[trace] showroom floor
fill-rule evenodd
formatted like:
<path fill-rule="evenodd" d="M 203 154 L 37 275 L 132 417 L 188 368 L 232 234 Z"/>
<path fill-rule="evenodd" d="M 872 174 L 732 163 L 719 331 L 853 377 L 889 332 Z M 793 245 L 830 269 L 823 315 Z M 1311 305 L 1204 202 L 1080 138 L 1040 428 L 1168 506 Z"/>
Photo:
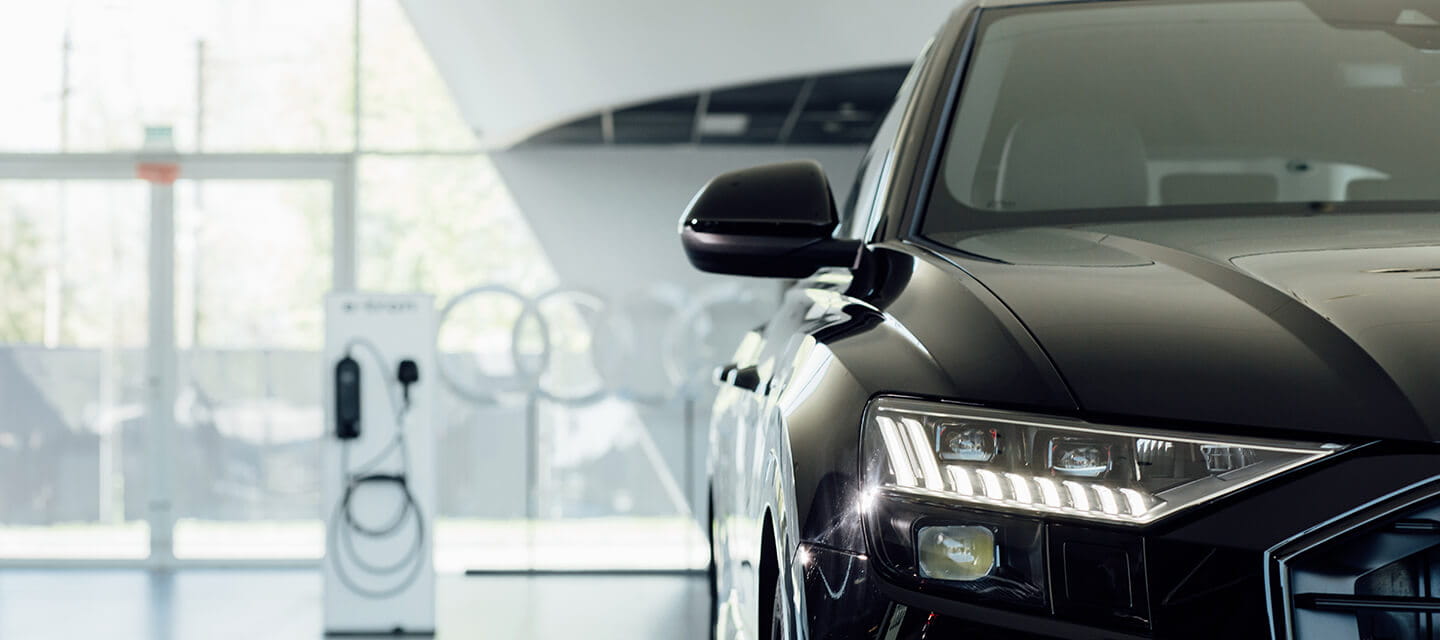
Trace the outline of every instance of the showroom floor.
<path fill-rule="evenodd" d="M 16 570 L 0 570 L 0 638 L 20 640 L 254 640 L 313 640 L 321 637 L 321 583 L 317 572 L 302 570 L 186 570 L 168 574 L 131 570 Z M 440 638 L 521 640 L 582 637 L 595 639 L 660 640 L 703 638 L 707 616 L 704 576 L 636 575 L 463 576 L 442 574 L 438 587 L 438 625 Z"/>

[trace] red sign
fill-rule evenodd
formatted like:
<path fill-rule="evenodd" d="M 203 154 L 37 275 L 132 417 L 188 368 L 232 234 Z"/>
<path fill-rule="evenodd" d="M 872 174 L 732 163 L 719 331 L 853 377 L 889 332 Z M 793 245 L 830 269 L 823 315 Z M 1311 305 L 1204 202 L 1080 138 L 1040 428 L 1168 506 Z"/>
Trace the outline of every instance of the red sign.
<path fill-rule="evenodd" d="M 179 164 L 171 163 L 138 163 L 136 169 L 137 178 L 155 184 L 172 184 L 179 177 Z"/>

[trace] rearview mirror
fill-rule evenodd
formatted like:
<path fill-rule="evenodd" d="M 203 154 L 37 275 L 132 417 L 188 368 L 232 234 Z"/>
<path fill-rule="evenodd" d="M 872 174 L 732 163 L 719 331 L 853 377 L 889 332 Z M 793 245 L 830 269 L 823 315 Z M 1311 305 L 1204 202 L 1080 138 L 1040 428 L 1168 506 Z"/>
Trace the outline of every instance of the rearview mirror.
<path fill-rule="evenodd" d="M 821 165 L 812 161 L 798 161 L 756 167 L 726 173 L 712 180 L 698 192 L 681 218 L 679 229 L 683 246 L 691 264 L 703 271 L 725 274 L 770 277 L 799 278 L 811 275 L 816 269 L 829 266 L 854 267 L 861 244 L 857 241 L 836 239 L 831 236 L 838 223 L 835 203 Z"/>

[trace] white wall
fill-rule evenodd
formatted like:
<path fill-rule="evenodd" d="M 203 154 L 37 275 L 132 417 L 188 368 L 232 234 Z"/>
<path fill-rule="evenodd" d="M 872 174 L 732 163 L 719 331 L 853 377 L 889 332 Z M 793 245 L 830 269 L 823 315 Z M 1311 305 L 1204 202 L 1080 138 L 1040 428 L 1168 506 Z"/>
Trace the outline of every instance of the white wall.
<path fill-rule="evenodd" d="M 826 168 L 837 203 L 843 203 L 864 150 L 853 147 L 551 147 L 518 149 L 494 154 L 492 158 L 520 208 L 555 267 L 563 283 L 614 295 L 658 280 L 690 287 L 722 282 L 733 277 L 699 273 L 686 262 L 676 229 L 679 217 L 697 190 L 716 175 L 733 169 L 794 159 L 815 159 Z"/>
<path fill-rule="evenodd" d="M 408 15 L 471 126 L 478 130 L 483 148 L 504 148 L 540 130 L 601 109 L 716 87 L 812 73 L 911 62 L 960 0 L 608 0 L 402 0 Z"/>

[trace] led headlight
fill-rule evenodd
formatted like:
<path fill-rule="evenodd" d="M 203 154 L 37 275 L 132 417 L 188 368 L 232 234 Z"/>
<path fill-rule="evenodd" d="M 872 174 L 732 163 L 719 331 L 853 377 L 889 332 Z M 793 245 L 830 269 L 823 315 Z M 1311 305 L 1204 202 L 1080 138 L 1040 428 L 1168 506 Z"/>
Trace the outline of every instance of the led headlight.
<path fill-rule="evenodd" d="M 1146 524 L 1338 451 L 1339 445 L 1261 440 L 1097 425 L 1080 421 L 897 398 L 880 398 L 873 403 L 866 418 L 865 439 L 866 483 L 872 490 L 1036 515 L 1058 515 L 1123 524 Z"/>

